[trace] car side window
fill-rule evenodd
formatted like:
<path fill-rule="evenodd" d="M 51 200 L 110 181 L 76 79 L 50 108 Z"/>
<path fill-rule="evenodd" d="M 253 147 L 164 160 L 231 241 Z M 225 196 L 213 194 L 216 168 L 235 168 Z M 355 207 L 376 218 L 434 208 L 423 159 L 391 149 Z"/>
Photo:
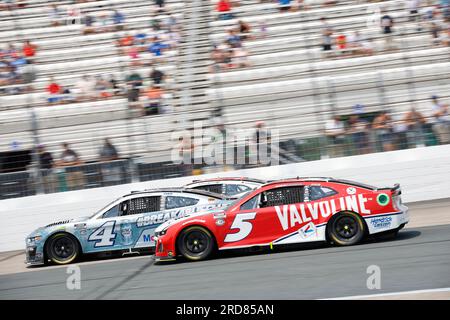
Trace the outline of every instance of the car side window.
<path fill-rule="evenodd" d="M 130 215 L 160 211 L 161 203 L 161 196 L 152 196 L 150 197 L 141 197 L 128 200 L 128 204 L 126 208 L 122 209 L 123 215 Z"/>
<path fill-rule="evenodd" d="M 327 197 L 337 194 L 337 193 L 338 192 L 333 189 L 328 187 L 318 186 L 311 186 L 307 187 L 307 192 L 309 195 L 309 200 L 312 201 L 318 200 Z"/>
<path fill-rule="evenodd" d="M 245 203 L 241 205 L 240 209 L 241 211 L 246 210 L 250 210 L 254 209 L 258 207 L 259 194 L 258 194 L 245 202 Z"/>
<path fill-rule="evenodd" d="M 192 197 L 172 196 L 167 196 L 165 199 L 165 209 L 171 209 L 183 207 L 196 205 L 199 201 L 199 199 L 191 198 Z"/>
<path fill-rule="evenodd" d="M 206 185 L 194 187 L 193 189 L 203 190 L 220 194 L 224 193 L 223 192 L 223 185 L 221 184 L 213 184 L 209 185 Z"/>
<path fill-rule="evenodd" d="M 231 196 L 249 191 L 251 188 L 245 185 L 239 184 L 226 184 L 225 187 L 225 193 L 227 196 Z"/>
<path fill-rule="evenodd" d="M 291 204 L 299 203 L 304 201 L 304 186 L 294 186 L 292 187 L 282 187 L 269 190 L 261 193 L 260 208 Z"/>
<path fill-rule="evenodd" d="M 118 204 L 111 208 L 102 215 L 102 218 L 110 218 L 119 216 L 121 211 L 120 210 L 120 204 Z"/>

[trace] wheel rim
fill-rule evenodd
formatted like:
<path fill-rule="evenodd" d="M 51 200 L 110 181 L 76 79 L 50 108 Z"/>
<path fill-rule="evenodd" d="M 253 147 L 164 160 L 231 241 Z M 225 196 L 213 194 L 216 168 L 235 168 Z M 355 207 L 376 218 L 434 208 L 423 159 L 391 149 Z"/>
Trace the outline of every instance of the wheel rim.
<path fill-rule="evenodd" d="M 52 252 L 55 258 L 59 260 L 63 261 L 67 260 L 71 258 L 75 255 L 75 244 L 73 240 L 68 237 L 67 238 L 66 236 L 55 239 L 52 244 Z"/>
<path fill-rule="evenodd" d="M 348 240 L 356 236 L 359 231 L 358 223 L 357 222 L 355 218 L 350 216 L 345 216 L 338 218 L 335 223 L 335 229 L 336 235 L 340 238 L 344 240 Z"/>
<path fill-rule="evenodd" d="M 195 230 L 197 231 L 192 231 L 188 233 L 185 237 L 185 246 L 186 248 L 191 254 L 198 255 L 202 254 L 207 248 L 209 243 L 209 240 L 207 236 L 204 232 Z"/>

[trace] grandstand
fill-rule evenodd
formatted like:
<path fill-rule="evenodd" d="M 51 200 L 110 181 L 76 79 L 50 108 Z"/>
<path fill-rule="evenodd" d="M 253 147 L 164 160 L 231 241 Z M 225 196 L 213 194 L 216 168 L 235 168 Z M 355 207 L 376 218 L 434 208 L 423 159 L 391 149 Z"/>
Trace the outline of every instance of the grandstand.
<path fill-rule="evenodd" d="M 162 11 L 152 2 L 120 0 L 79 2 L 58 1 L 58 25 L 51 25 L 49 1 L 31 0 L 23 7 L 0 11 L 0 41 L 5 53 L 9 44 L 20 49 L 28 39 L 38 48 L 31 60 L 36 77 L 32 83 L 10 83 L 0 86 L 0 153 L 15 150 L 33 150 L 36 144 L 44 144 L 56 159 L 60 156 L 62 142 L 68 142 L 84 162 L 85 183 L 79 188 L 102 186 L 101 169 L 98 163 L 98 151 L 107 136 L 119 151 L 122 176 L 115 183 L 178 176 L 187 172 L 171 164 L 172 132 L 192 128 L 194 121 L 201 120 L 209 127 L 222 122 L 227 130 L 252 128 L 261 120 L 271 130 L 279 129 L 281 146 L 295 145 L 291 159 L 318 159 L 330 156 L 325 129 L 328 119 L 337 115 L 345 119 L 354 114 L 354 105 L 364 105 L 364 115 L 373 117 L 383 110 L 388 111 L 394 121 L 400 121 L 412 106 L 432 123 L 430 95 L 438 95 L 441 101 L 448 99 L 450 90 L 450 47 L 445 45 L 445 30 L 449 28 L 448 8 L 438 7 L 439 1 L 423 1 L 419 11 L 420 19 L 412 18 L 406 1 L 338 1 L 333 5 L 324 6 L 324 1 L 315 0 L 305 1 L 309 7 L 281 12 L 278 1 L 245 0 L 231 2 L 233 19 L 222 19 L 216 9 L 217 0 L 166 0 Z M 25 172 L 0 174 L 1 198 L 27 195 L 42 191 L 32 185 L 37 181 L 35 156 Z M 333 29 L 333 38 L 344 34 L 348 39 L 358 30 L 370 47 L 370 54 L 357 54 L 350 46 L 335 47 L 329 54 L 322 51 L 322 16 Z M 239 20 L 247 23 L 251 29 L 239 42 L 248 53 L 231 59 L 218 67 L 211 54 L 214 46 L 220 50 L 236 50 L 226 47 L 230 29 L 237 27 Z M 144 103 L 144 92 L 152 83 L 148 76 L 154 67 L 165 74 L 159 114 L 144 116 L 134 106 Z M 141 51 L 136 59 L 116 45 L 119 40 L 129 35 L 146 34 L 147 46 L 155 35 L 170 45 L 157 57 L 151 52 Z M 107 96 L 84 100 L 77 99 L 79 81 L 86 75 L 116 79 L 117 84 Z M 126 77 L 137 72 L 143 80 L 139 103 L 127 98 L 130 87 Z M 387 13 L 394 19 L 391 47 L 386 48 L 386 38 L 377 21 Z M 47 88 L 52 80 L 66 90 L 55 103 L 49 104 Z M 109 23 L 106 28 L 101 23 L 104 16 L 112 14 L 115 10 L 126 16 L 119 29 Z M 434 42 L 430 29 L 433 21 L 441 26 L 442 43 Z M 429 129 L 424 144 L 429 146 L 440 142 Z M 81 12 L 75 16 L 67 16 L 66 12 L 75 7 Z M 89 25 L 85 21 L 88 16 L 97 18 L 96 23 Z M 171 18 L 176 20 L 176 32 L 170 28 Z M 431 7 L 436 13 L 427 19 Z M 377 138 L 372 133 L 371 142 Z"/>

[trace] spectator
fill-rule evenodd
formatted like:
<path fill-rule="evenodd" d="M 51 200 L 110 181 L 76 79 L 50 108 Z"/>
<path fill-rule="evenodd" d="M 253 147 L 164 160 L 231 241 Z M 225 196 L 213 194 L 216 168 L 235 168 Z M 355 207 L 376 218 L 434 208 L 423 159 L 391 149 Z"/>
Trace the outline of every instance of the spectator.
<path fill-rule="evenodd" d="M 229 29 L 228 32 L 227 43 L 233 48 L 240 46 L 241 46 L 241 38 L 236 32 L 234 29 Z"/>
<path fill-rule="evenodd" d="M 441 36 L 441 41 L 442 45 L 449 47 L 450 47 L 450 25 L 446 30 L 444 34 L 442 35 Z"/>
<path fill-rule="evenodd" d="M 259 36 L 262 38 L 266 38 L 268 33 L 267 24 L 268 23 L 264 20 L 263 20 L 259 22 L 259 32 L 260 32 Z"/>
<path fill-rule="evenodd" d="M 407 139 L 408 147 L 423 146 L 425 145 L 424 140 L 424 133 L 425 126 L 427 122 L 424 116 L 418 111 L 413 107 L 405 114 L 403 119 L 405 124 L 407 127 Z"/>
<path fill-rule="evenodd" d="M 439 25 L 436 22 L 432 22 L 430 28 L 430 30 L 432 38 L 432 45 L 435 46 L 439 45 L 441 43 L 441 39 L 440 35 L 441 29 Z"/>
<path fill-rule="evenodd" d="M 147 100 L 146 102 L 144 110 L 145 111 L 145 115 L 152 115 L 160 113 L 161 102 L 163 95 L 163 91 L 160 87 L 156 85 L 153 85 L 147 90 L 146 95 Z"/>
<path fill-rule="evenodd" d="M 224 66 L 224 61 L 225 57 L 223 52 L 216 46 L 214 46 L 213 50 L 211 53 L 211 60 L 213 61 L 213 65 L 211 66 L 210 71 L 211 73 L 220 72 L 221 70 Z"/>
<path fill-rule="evenodd" d="M 369 152 L 369 137 L 368 135 L 369 123 L 361 118 L 357 114 L 350 116 L 348 123 L 349 126 L 348 133 L 351 137 L 352 146 L 356 147 L 356 150 L 352 150 L 352 154 L 365 154 Z"/>
<path fill-rule="evenodd" d="M 121 94 L 120 93 L 120 89 L 117 81 L 114 76 L 115 75 L 110 75 L 109 80 L 110 88 L 112 89 L 113 95 Z"/>
<path fill-rule="evenodd" d="M 153 40 L 152 44 L 148 47 L 148 51 L 154 55 L 155 57 L 159 57 L 162 56 L 163 51 L 167 49 L 168 49 L 168 45 L 165 44 L 160 41 L 158 37 L 154 37 Z"/>
<path fill-rule="evenodd" d="M 106 80 L 100 75 L 96 75 L 95 85 L 96 97 L 99 98 L 103 99 L 111 97 L 112 95 L 110 88 L 110 83 Z"/>
<path fill-rule="evenodd" d="M 63 151 L 61 155 L 61 160 L 56 164 L 60 167 L 69 167 L 78 166 L 82 164 L 82 162 L 76 152 L 70 148 L 67 142 L 62 143 Z M 84 176 L 82 171 L 78 168 L 76 169 L 66 170 L 66 180 L 69 190 L 73 190 L 81 187 L 84 183 Z"/>
<path fill-rule="evenodd" d="M 418 12 L 419 7 L 420 9 L 421 4 L 421 0 L 410 0 L 408 1 L 409 15 L 410 13 L 409 20 L 412 22 L 417 22 L 419 17 Z"/>
<path fill-rule="evenodd" d="M 50 96 L 49 96 L 47 100 L 49 104 L 54 104 L 58 102 L 61 98 L 60 93 L 61 95 L 61 86 L 55 82 L 53 76 L 52 78 L 51 76 L 49 85 L 47 86 L 47 90 Z"/>
<path fill-rule="evenodd" d="M 37 47 L 36 45 L 32 44 L 31 43 L 29 40 L 26 40 L 25 44 L 23 46 L 22 50 L 24 57 L 29 58 L 34 57 L 36 53 Z"/>
<path fill-rule="evenodd" d="M 245 40 L 249 38 L 249 35 L 251 31 L 250 25 L 247 23 L 241 20 L 238 21 L 238 28 L 240 37 L 241 35 L 242 40 Z"/>
<path fill-rule="evenodd" d="M 325 133 L 328 139 L 329 155 L 332 157 L 340 157 L 344 155 L 343 148 L 345 141 L 345 128 L 344 123 L 339 116 L 335 115 L 332 119 L 328 120 L 325 125 Z"/>
<path fill-rule="evenodd" d="M 151 20 L 150 25 L 154 32 L 155 31 L 160 31 L 161 29 L 161 25 L 159 20 L 155 18 Z"/>
<path fill-rule="evenodd" d="M 153 82 L 154 84 L 159 85 L 162 83 L 165 78 L 165 74 L 161 71 L 155 68 L 153 68 L 150 74 L 150 78 Z"/>
<path fill-rule="evenodd" d="M 96 28 L 96 32 L 108 32 L 112 30 L 113 29 L 112 26 L 113 22 L 111 18 L 110 13 L 109 11 L 103 11 L 99 13 L 98 18 L 95 24 L 94 24 Z"/>
<path fill-rule="evenodd" d="M 104 143 L 99 153 L 100 162 L 101 161 L 111 161 L 116 160 L 119 158 L 118 153 L 116 147 L 112 144 L 108 138 L 104 138 Z"/>
<path fill-rule="evenodd" d="M 87 100 L 91 100 L 95 95 L 95 87 L 96 83 L 94 79 L 90 76 L 86 75 L 83 75 L 81 79 L 75 84 L 77 96 L 77 100 L 80 101 Z"/>
<path fill-rule="evenodd" d="M 135 109 L 133 108 L 140 107 L 138 104 L 140 92 L 140 88 L 143 84 L 143 80 L 139 73 L 134 70 L 133 70 L 131 74 L 127 77 L 126 81 L 127 85 L 127 96 L 130 108 Z"/>
<path fill-rule="evenodd" d="M 39 166 L 41 174 L 44 190 L 45 193 L 50 193 L 55 191 L 55 178 L 53 173 L 54 161 L 52 156 L 50 152 L 46 151 L 45 146 L 41 144 L 37 146 L 37 151 L 39 158 Z"/>
<path fill-rule="evenodd" d="M 376 131 L 375 132 L 377 143 L 377 151 L 390 151 L 394 150 L 392 142 L 392 122 L 391 118 L 386 111 L 382 111 L 374 120 L 372 124 L 372 128 Z"/>
<path fill-rule="evenodd" d="M 237 46 L 233 51 L 233 55 L 232 59 L 233 65 L 239 68 L 249 67 L 251 65 L 248 59 L 248 51 L 241 45 L 242 46 Z"/>
<path fill-rule="evenodd" d="M 280 6 L 279 8 L 280 12 L 285 12 L 290 10 L 291 8 L 291 3 L 290 5 L 291 0 L 278 0 L 279 6 Z"/>
<path fill-rule="evenodd" d="M 95 33 L 96 31 L 94 25 L 96 21 L 95 19 L 96 18 L 91 15 L 86 15 L 84 18 L 84 23 L 83 34 L 88 34 Z"/>
<path fill-rule="evenodd" d="M 373 47 L 370 41 L 364 39 L 358 31 L 356 31 L 349 37 L 348 42 L 348 46 L 351 50 L 352 48 L 352 53 L 357 54 L 372 55 L 373 53 Z"/>
<path fill-rule="evenodd" d="M 394 23 L 394 19 L 387 13 L 381 17 L 381 22 L 382 32 L 384 35 L 385 42 L 385 46 L 384 49 L 387 50 L 391 50 L 392 48 L 392 41 L 393 43 L 392 34 L 393 30 L 392 30 Z"/>
<path fill-rule="evenodd" d="M 116 31 L 120 31 L 124 29 L 125 16 L 120 12 L 116 10 L 114 10 L 111 18 L 112 18 L 113 23 Z"/>
<path fill-rule="evenodd" d="M 51 25 L 55 27 L 55 26 L 59 26 L 61 23 L 60 21 L 61 17 L 61 13 L 57 5 L 55 4 L 51 4 L 50 6 L 49 13 L 49 17 Z"/>
<path fill-rule="evenodd" d="M 166 21 L 166 28 L 171 32 L 178 30 L 178 23 L 176 17 L 169 13 L 168 17 Z"/>
<path fill-rule="evenodd" d="M 67 9 L 67 24 L 70 25 L 80 24 L 82 15 L 81 16 L 81 11 L 78 7 L 77 4 L 71 4 L 73 5 L 69 5 Z"/>
<path fill-rule="evenodd" d="M 27 60 L 25 65 L 21 68 L 21 73 L 24 85 L 25 84 L 29 84 L 26 87 L 27 92 L 29 92 L 33 89 L 31 85 L 30 84 L 37 79 L 37 72 L 35 66 L 28 60 Z"/>
<path fill-rule="evenodd" d="M 134 35 L 134 39 L 131 40 L 131 43 L 135 43 L 134 44 L 139 46 L 139 50 L 141 51 L 145 51 L 145 49 L 143 50 L 147 40 L 147 35 L 146 33 L 141 31 L 137 31 Z M 132 44 L 127 44 L 130 45 Z"/>
<path fill-rule="evenodd" d="M 134 46 L 128 47 L 127 52 L 127 53 L 130 59 L 130 65 L 133 66 L 137 66 L 141 65 L 140 57 L 139 55 L 139 51 L 138 47 Z"/>
<path fill-rule="evenodd" d="M 134 43 L 135 38 L 131 35 L 129 33 L 125 33 L 123 37 L 119 38 L 119 39 L 116 43 L 117 46 L 121 47 L 125 47 L 133 45 Z"/>
<path fill-rule="evenodd" d="M 431 121 L 433 130 L 441 145 L 442 144 L 446 144 L 450 142 L 450 119 L 448 109 L 448 105 L 439 102 L 439 98 L 435 95 L 431 97 L 432 101 L 432 116 Z"/>
<path fill-rule="evenodd" d="M 233 16 L 231 12 L 231 4 L 229 0 L 219 0 L 217 3 L 217 11 L 219 12 L 219 16 L 218 16 L 220 20 L 228 20 L 233 18 Z"/>
<path fill-rule="evenodd" d="M 104 186 L 111 185 L 115 184 L 121 180 L 121 170 L 120 166 L 118 166 L 111 162 L 119 159 L 118 153 L 116 148 L 111 142 L 108 138 L 104 138 L 104 143 L 99 153 L 99 160 L 105 163 L 100 164 L 102 178 Z"/>
<path fill-rule="evenodd" d="M 162 12 L 164 11 L 165 1 L 166 0 L 155 0 L 155 4 L 158 8 L 157 12 Z"/>
<path fill-rule="evenodd" d="M 336 45 L 338 49 L 344 51 L 344 54 L 347 47 L 347 38 L 345 34 L 341 34 L 336 37 Z"/>
<path fill-rule="evenodd" d="M 323 17 L 319 20 L 321 20 L 321 24 L 322 44 L 323 50 L 326 56 L 331 52 L 333 39 L 332 40 L 333 31 L 332 27 L 327 22 L 326 18 Z"/>

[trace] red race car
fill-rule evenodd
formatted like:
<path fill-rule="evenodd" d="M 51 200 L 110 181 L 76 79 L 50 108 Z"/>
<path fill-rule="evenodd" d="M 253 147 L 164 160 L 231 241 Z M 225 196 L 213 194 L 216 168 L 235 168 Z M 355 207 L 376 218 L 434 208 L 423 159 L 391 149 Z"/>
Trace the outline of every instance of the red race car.
<path fill-rule="evenodd" d="M 401 203 L 401 190 L 398 184 L 391 188 L 379 188 L 350 181 L 328 178 L 296 178 L 271 182 L 249 192 L 239 199 L 229 204 L 225 209 L 193 214 L 179 219 L 167 221 L 155 230 L 156 242 L 156 261 L 172 260 L 181 255 L 189 260 L 202 260 L 207 258 L 216 250 L 235 249 L 256 246 L 268 246 L 272 247 L 276 245 L 317 241 L 327 241 L 341 246 L 358 244 L 368 234 L 391 233 L 395 235 L 409 221 L 408 208 Z"/>

